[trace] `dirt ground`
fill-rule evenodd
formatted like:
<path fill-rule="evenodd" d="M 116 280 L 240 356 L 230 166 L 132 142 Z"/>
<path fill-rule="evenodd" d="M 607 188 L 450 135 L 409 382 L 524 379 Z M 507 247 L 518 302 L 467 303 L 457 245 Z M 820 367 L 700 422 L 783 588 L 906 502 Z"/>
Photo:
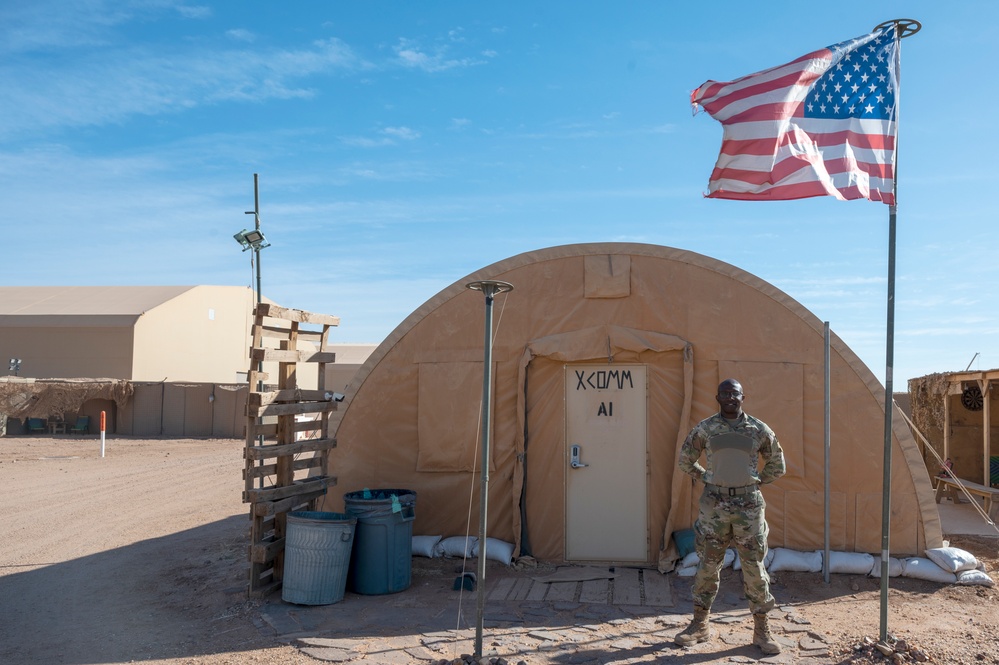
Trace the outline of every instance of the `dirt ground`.
<path fill-rule="evenodd" d="M 237 440 L 158 440 L 109 438 L 102 459 L 99 438 L 84 438 L 0 437 L 0 482 L 8 503 L 2 515 L 7 536 L 0 551 L 0 662 L 19 665 L 40 664 L 153 663 L 214 665 L 252 663 L 287 665 L 320 662 L 301 649 L 300 634 L 281 633 L 264 619 L 280 598 L 248 599 L 246 595 L 247 508 L 241 501 L 242 442 Z M 995 588 L 946 585 L 892 577 L 888 599 L 888 631 L 911 648 L 893 662 L 972 663 L 999 664 L 999 591 Z M 862 646 L 864 639 L 877 639 L 880 625 L 880 582 L 867 576 L 835 575 L 827 586 L 819 573 L 775 573 L 772 587 L 784 614 L 805 625 L 816 639 L 815 649 L 794 648 L 767 662 L 848 663 L 892 662 Z M 670 637 L 685 620 L 682 603 L 690 582 L 674 580 L 679 610 L 667 617 L 640 617 L 641 624 L 622 619 L 585 627 L 607 637 L 614 649 L 584 656 L 565 649 L 504 642 L 510 664 L 523 660 L 530 665 L 659 662 L 692 663 L 754 662 L 761 656 L 753 648 L 732 646 L 723 624 L 718 626 L 720 638 L 686 651 L 669 646 Z M 414 566 L 414 585 L 376 611 L 401 614 L 427 611 L 417 597 L 431 587 L 416 582 L 434 566 L 454 566 L 425 560 Z M 994 579 L 999 579 L 999 539 L 950 536 L 951 544 L 976 554 Z M 415 656 L 380 660 L 378 656 L 351 651 L 357 663 L 432 662 Z M 739 600 L 737 573 L 727 571 L 722 589 Z M 631 649 L 613 643 L 614 631 L 628 630 Z M 775 634 L 787 637 L 789 621 L 775 621 Z"/>

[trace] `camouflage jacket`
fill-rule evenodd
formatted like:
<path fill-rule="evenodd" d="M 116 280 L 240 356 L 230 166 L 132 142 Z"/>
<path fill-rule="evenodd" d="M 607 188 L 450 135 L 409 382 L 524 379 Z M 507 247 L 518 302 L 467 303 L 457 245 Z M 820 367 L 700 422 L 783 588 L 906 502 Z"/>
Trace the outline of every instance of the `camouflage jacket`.
<path fill-rule="evenodd" d="M 747 458 L 751 468 L 745 470 L 745 476 L 761 484 L 771 483 L 784 475 L 786 469 L 783 451 L 774 432 L 762 421 L 745 413 L 733 424 L 723 417 L 719 412 L 696 425 L 688 435 L 682 446 L 678 463 L 680 470 L 703 482 L 714 484 L 714 473 L 715 467 L 712 450 L 709 441 L 714 438 L 737 433 L 752 440 L 752 449 Z M 699 460 L 703 452 L 705 456 L 705 466 L 700 465 Z M 762 470 L 758 468 L 760 456 L 765 461 Z"/>

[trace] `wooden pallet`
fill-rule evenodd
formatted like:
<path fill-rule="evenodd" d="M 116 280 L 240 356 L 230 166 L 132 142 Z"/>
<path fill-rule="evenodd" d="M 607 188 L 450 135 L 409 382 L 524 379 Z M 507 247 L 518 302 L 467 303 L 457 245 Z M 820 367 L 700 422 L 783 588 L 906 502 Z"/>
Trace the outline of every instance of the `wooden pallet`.
<path fill-rule="evenodd" d="M 603 604 L 660 607 L 670 607 L 674 605 L 669 578 L 653 569 L 618 568 L 615 575 L 602 578 L 573 581 L 548 581 L 542 578 L 534 578 L 525 576 L 501 578 L 492 583 L 486 597 L 492 601 L 514 601 L 577 602 L 587 604 Z"/>
<path fill-rule="evenodd" d="M 329 413 L 337 409 L 337 403 L 325 386 L 326 365 L 335 361 L 335 354 L 327 350 L 330 328 L 339 325 L 339 318 L 261 303 L 255 307 L 249 370 L 243 502 L 250 504 L 250 542 L 248 556 L 250 564 L 249 595 L 257 598 L 279 589 L 282 583 L 287 513 L 299 510 L 314 510 L 318 501 L 337 480 L 327 474 L 328 451 L 337 445 L 328 430 Z M 317 380 L 314 387 L 300 387 L 298 367 L 304 363 L 315 363 Z M 262 371 L 264 364 L 277 362 L 276 390 L 265 384 L 272 378 Z M 302 324 L 318 326 L 318 330 L 302 329 Z"/>

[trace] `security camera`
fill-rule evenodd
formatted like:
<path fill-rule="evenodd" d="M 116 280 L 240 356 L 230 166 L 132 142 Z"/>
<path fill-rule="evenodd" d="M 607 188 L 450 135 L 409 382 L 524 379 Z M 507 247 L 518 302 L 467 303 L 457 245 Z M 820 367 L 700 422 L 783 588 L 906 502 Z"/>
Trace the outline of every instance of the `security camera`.
<path fill-rule="evenodd" d="M 331 393 L 325 393 L 325 399 L 330 400 L 337 402 L 341 402 L 345 399 L 345 395 L 340 393 L 335 392 Z"/>

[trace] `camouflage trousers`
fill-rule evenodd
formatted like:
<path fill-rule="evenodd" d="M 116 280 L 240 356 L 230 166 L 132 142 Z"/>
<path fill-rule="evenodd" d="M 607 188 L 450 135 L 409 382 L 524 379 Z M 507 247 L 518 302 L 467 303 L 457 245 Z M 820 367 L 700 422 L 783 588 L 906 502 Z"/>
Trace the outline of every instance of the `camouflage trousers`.
<path fill-rule="evenodd" d="M 734 546 L 740 557 L 744 591 L 753 614 L 764 613 L 773 608 L 775 601 L 769 590 L 769 577 L 764 565 L 769 530 L 765 517 L 765 500 L 758 490 L 743 495 L 726 496 L 704 491 L 699 501 L 699 514 L 695 524 L 695 545 L 699 561 L 692 588 L 694 604 L 709 610 L 719 590 L 720 574 L 727 546 Z"/>

